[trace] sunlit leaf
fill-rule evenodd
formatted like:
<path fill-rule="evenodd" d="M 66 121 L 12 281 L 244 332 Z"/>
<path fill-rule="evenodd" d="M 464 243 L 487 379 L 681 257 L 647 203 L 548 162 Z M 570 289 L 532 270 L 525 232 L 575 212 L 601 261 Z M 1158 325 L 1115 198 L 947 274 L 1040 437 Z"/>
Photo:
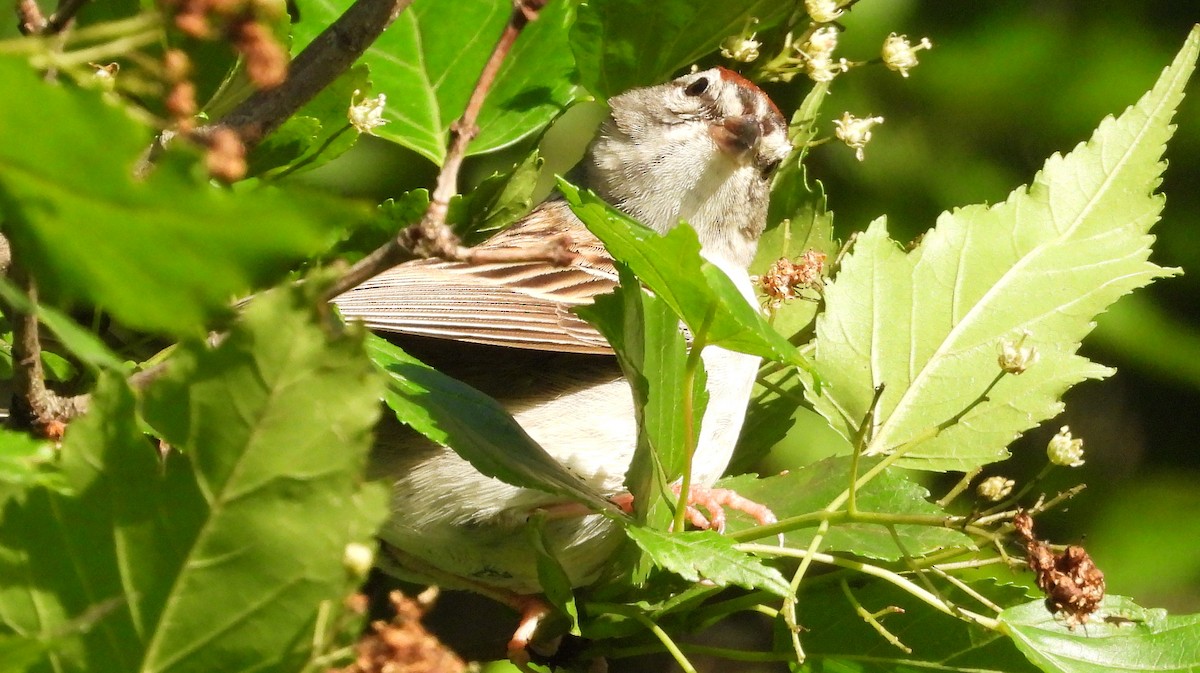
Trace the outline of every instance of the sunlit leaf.
<path fill-rule="evenodd" d="M 444 157 L 451 124 L 462 115 L 466 102 L 514 7 L 510 0 L 482 0 L 448 5 L 437 0 L 415 0 L 365 53 L 360 62 L 369 65 L 375 93 L 387 94 L 385 116 L 389 123 L 375 130 L 378 136 L 411 148 L 438 164 Z M 567 42 L 567 29 L 574 16 L 573 2 L 552 2 L 523 31 L 502 65 L 478 119 L 479 132 L 470 145 L 470 153 L 482 153 L 509 145 L 541 129 L 576 97 L 574 64 Z M 294 27 L 293 53 L 297 53 L 352 4 L 349 0 L 299 0 L 302 21 Z"/>
<path fill-rule="evenodd" d="M 329 197 L 270 189 L 229 191 L 216 188 L 192 175 L 192 166 L 180 157 L 166 156 L 145 181 L 133 178 L 133 167 L 154 136 L 152 129 L 137 122 L 120 107 L 105 101 L 98 93 L 46 83 L 21 60 L 0 58 L 0 89 L 22 93 L 0 99 L 0 129 L 41 129 L 36 133 L 8 133 L 0 151 L 0 216 L 14 252 L 38 282 L 44 298 L 87 300 L 129 326 L 180 335 L 200 336 L 213 318 L 230 315 L 230 301 L 279 278 L 295 263 L 327 247 L 361 212 Z"/>
<path fill-rule="evenodd" d="M 147 392 L 143 407 L 151 424 L 178 450 L 165 455 L 142 431 L 133 394 L 119 376 L 106 375 L 93 397 L 90 412 L 70 425 L 61 453 L 62 470 L 72 496 L 36 488 L 6 506 L 0 529 L 0 575 L 26 580 L 0 584 L 0 620 L 6 629 L 50 643 L 51 657 L 39 670 L 72 671 L 103 670 L 185 672 L 244 670 L 295 671 L 311 651 L 314 622 L 325 601 L 336 605 L 353 586 L 341 560 L 347 543 L 368 541 L 386 512 L 384 489 L 362 483 L 381 382 L 362 353 L 361 337 L 327 335 L 305 299 L 282 294 L 257 298 L 221 345 L 212 350 L 199 341 L 179 347 L 168 371 Z"/>
<path fill-rule="evenodd" d="M 1200 33 L 1195 32 L 1150 93 L 1116 119 L 1105 119 L 1090 140 L 1067 155 L 1051 157 L 1030 188 L 1021 188 L 997 206 L 970 206 L 945 215 L 910 253 L 889 239 L 883 220 L 876 221 L 857 241 L 834 282 L 826 290 L 827 309 L 818 320 L 815 359 L 825 392 L 808 396 L 814 405 L 847 438 L 863 422 L 877 386 L 884 386 L 866 454 L 883 454 L 906 447 L 902 465 L 928 470 L 965 470 L 1006 457 L 1006 446 L 1022 432 L 1062 411 L 1061 395 L 1078 381 L 1105 376 L 1110 371 L 1076 354 L 1081 340 L 1092 328 L 1095 317 L 1123 295 L 1173 271 L 1147 261 L 1153 237 L 1147 233 L 1163 204 L 1162 196 L 1153 194 L 1163 169 L 1162 152 L 1173 128 L 1169 124 L 1200 48 Z M 1023 375 L 1006 377 L 962 419 L 931 439 L 929 433 L 979 400 L 1000 370 L 995 360 L 1002 340 L 1018 340 L 1027 331 L 1026 345 L 1037 347 L 1041 359 Z"/>
<path fill-rule="evenodd" d="M 1138 606 L 1130 599 L 1118 596 L 1107 596 L 1094 617 L 1086 626 L 1070 626 L 1059 616 L 1052 615 L 1046 608 L 1044 601 L 1036 601 L 1005 610 L 1000 617 L 1003 629 L 1034 664 L 1047 673 L 1090 673 L 1094 671 L 1151 671 L 1159 673 L 1194 671 L 1200 668 L 1200 615 L 1169 616 L 1161 609 L 1148 610 Z"/>

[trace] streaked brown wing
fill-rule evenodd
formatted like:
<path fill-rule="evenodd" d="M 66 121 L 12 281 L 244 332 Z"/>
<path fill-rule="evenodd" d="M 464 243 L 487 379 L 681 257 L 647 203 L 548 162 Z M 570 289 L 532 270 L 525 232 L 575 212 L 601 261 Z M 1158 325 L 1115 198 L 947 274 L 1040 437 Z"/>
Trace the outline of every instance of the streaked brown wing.
<path fill-rule="evenodd" d="M 607 341 L 590 325 L 570 312 L 571 307 L 590 303 L 593 297 L 613 289 L 618 279 L 608 253 L 561 200 L 541 204 L 533 213 L 481 246 L 491 249 L 516 248 L 542 244 L 556 236 L 569 235 L 571 249 L 578 257 L 574 264 L 564 267 L 545 262 L 509 262 L 477 264 L 430 259 L 403 263 L 335 299 L 342 314 L 349 320 L 359 320 L 374 330 L 520 348 L 574 353 L 611 354 Z"/>

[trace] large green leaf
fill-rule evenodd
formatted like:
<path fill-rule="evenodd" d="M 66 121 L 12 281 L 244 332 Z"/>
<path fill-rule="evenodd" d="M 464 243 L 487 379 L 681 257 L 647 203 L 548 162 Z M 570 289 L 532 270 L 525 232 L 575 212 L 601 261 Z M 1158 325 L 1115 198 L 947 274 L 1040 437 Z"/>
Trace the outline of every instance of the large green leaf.
<path fill-rule="evenodd" d="M 375 130 L 377 135 L 410 148 L 439 164 L 444 157 L 451 124 L 462 115 L 470 93 L 514 6 L 510 0 L 478 0 L 450 3 L 439 0 L 415 0 L 367 51 L 360 61 L 369 65 L 375 92 L 387 94 L 385 117 L 391 122 Z M 576 97 L 574 62 L 567 44 L 567 29 L 575 15 L 572 2 L 554 0 L 524 30 L 506 58 L 478 118 L 479 134 L 471 143 L 469 153 L 487 152 L 510 144 L 542 128 Z M 293 53 L 297 53 L 350 6 L 351 0 L 300 0 L 301 21 L 294 28 Z"/>
<path fill-rule="evenodd" d="M 684 397 L 688 393 L 684 375 L 687 347 L 675 313 L 659 298 L 644 291 L 637 279 L 625 266 L 618 263 L 621 283 L 614 294 L 598 296 L 592 305 L 578 309 L 579 315 L 596 325 L 613 348 L 631 385 L 638 417 L 638 445 L 626 476 L 626 484 L 632 494 L 639 521 L 663 528 L 670 519 L 671 508 L 663 507 L 663 497 L 671 494 L 663 487 L 681 476 L 686 463 Z M 697 437 L 707 400 L 702 364 L 696 364 L 699 370 L 692 384 L 692 431 Z"/>
<path fill-rule="evenodd" d="M 167 156 L 146 180 L 134 180 L 132 167 L 153 138 L 153 130 L 133 120 L 120 106 L 105 101 L 100 94 L 47 83 L 20 60 L 0 58 L 0 89 L 21 94 L 0 98 L 0 132 L 6 139 L 0 147 L 0 217 L 16 257 L 34 275 L 46 296 L 88 300 L 132 327 L 197 336 L 214 316 L 228 314 L 230 300 L 277 279 L 294 263 L 332 244 L 338 232 L 360 213 L 328 198 L 275 190 L 220 190 L 197 178 L 180 158 Z"/>
<path fill-rule="evenodd" d="M 1098 671 L 1131 671 L 1164 673 L 1200 670 L 1200 615 L 1168 616 L 1163 609 L 1143 609 L 1125 597 L 1109 596 L 1104 599 L 1098 614 L 1105 620 L 1093 620 L 1084 626 L 1070 626 L 1047 610 L 1043 601 L 1036 601 L 1005 610 L 1000 616 L 1002 630 L 1008 634 L 1029 659 L 1047 673 L 1092 673 Z"/>
<path fill-rule="evenodd" d="M 628 526 L 625 531 L 656 564 L 692 582 L 707 581 L 720 586 L 734 585 L 750 589 L 762 589 L 778 596 L 790 595 L 789 585 L 780 572 L 756 557 L 736 550 L 732 540 L 713 531 L 690 531 L 671 533 L 640 526 Z"/>
<path fill-rule="evenodd" d="M 774 0 L 749 0 L 741 2 L 729 2 L 721 0 L 660 0 L 653 2 L 638 0 L 590 0 L 579 8 L 579 17 L 571 31 L 571 43 L 584 85 L 593 93 L 606 98 L 632 88 L 660 83 L 715 50 L 724 38 L 738 33 L 752 16 L 758 20 L 757 28 L 769 27 L 786 17 L 792 9 L 791 3 Z"/>
<path fill-rule="evenodd" d="M 38 671 L 295 671 L 308 658 L 321 602 L 338 602 L 353 586 L 341 560 L 348 542 L 367 542 L 386 513 L 385 489 L 362 484 L 381 382 L 362 353 L 361 337 L 328 335 L 317 324 L 310 300 L 278 294 L 258 298 L 220 346 L 211 350 L 199 342 L 180 347 L 168 371 L 145 395 L 147 419 L 178 451 L 165 455 L 141 433 L 132 393 L 120 378 L 106 374 L 87 415 L 71 425 L 62 449 L 62 469 L 73 496 L 36 489 L 6 507 L 0 529 L 0 620 L 7 630 L 50 644 L 50 654 Z"/>
<path fill-rule="evenodd" d="M 665 301 L 697 337 L 703 335 L 704 343 L 805 367 L 809 364 L 799 351 L 770 326 L 756 308 L 750 305 L 725 272 L 700 256 L 700 245 L 695 231 L 689 227 L 679 226 L 662 236 L 611 207 L 589 191 L 582 191 L 560 179 L 559 187 L 574 212 L 603 243 L 612 255 L 631 269 L 643 283 Z"/>
<path fill-rule="evenodd" d="M 367 341 L 368 352 L 377 367 L 388 376 L 388 386 L 384 398 L 399 420 L 434 442 L 450 447 L 482 473 L 511 484 L 557 494 L 583 503 L 598 511 L 614 509 L 610 502 L 542 449 L 497 401 L 485 394 L 424 364 L 382 338 L 371 335 Z"/>
<path fill-rule="evenodd" d="M 809 395 L 815 407 L 848 438 L 865 417 L 877 386 L 885 385 L 866 454 L 892 452 L 955 417 L 982 395 L 999 370 L 996 360 L 1001 340 L 1018 340 L 1024 331 L 1042 357 L 1026 374 L 1005 377 L 966 417 L 934 438 L 909 447 L 902 464 L 929 470 L 966 470 L 1007 456 L 1004 447 L 1023 431 L 1060 412 L 1062 392 L 1084 379 L 1104 377 L 1110 371 L 1078 355 L 1079 341 L 1092 329 L 1094 317 L 1124 294 L 1172 272 L 1147 261 L 1153 238 L 1148 234 L 1164 199 L 1153 194 L 1164 166 L 1160 159 L 1172 129 L 1169 123 L 1200 50 L 1200 30 L 1196 30 L 1153 89 L 1117 119 L 1106 118 L 1090 140 L 1066 156 L 1051 157 L 1030 188 L 1017 190 L 1004 202 L 991 207 L 975 205 L 945 215 L 910 253 L 889 240 L 883 221 L 876 221 L 860 238 L 826 293 L 828 310 L 817 320 L 816 365 L 825 393 Z"/>

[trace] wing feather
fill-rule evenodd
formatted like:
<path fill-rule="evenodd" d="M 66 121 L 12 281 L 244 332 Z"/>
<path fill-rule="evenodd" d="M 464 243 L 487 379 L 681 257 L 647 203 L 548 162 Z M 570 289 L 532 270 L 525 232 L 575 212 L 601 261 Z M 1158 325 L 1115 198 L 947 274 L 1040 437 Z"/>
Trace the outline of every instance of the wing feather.
<path fill-rule="evenodd" d="M 595 296 L 609 291 L 618 283 L 610 255 L 561 200 L 541 204 L 527 217 L 481 246 L 489 249 L 516 248 L 542 244 L 554 236 L 569 235 L 569 248 L 578 259 L 567 267 L 539 261 L 472 264 L 435 259 L 419 260 L 398 265 L 334 300 L 347 320 L 359 320 L 373 330 L 511 347 L 571 353 L 612 354 L 611 348 L 599 332 L 569 310 L 573 307 L 590 303 Z"/>

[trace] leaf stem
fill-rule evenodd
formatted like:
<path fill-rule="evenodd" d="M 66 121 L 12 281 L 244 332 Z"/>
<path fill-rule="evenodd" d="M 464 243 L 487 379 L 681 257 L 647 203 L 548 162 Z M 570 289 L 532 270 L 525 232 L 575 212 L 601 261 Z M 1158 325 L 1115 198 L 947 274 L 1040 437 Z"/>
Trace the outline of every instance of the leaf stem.
<path fill-rule="evenodd" d="M 608 603 L 601 604 L 591 604 L 592 608 L 602 612 L 617 614 L 631 618 L 645 626 L 659 641 L 685 673 L 697 673 L 695 668 L 665 630 L 635 607 Z"/>
<path fill-rule="evenodd" d="M 982 466 L 965 473 L 959 481 L 940 499 L 935 503 L 944 509 L 968 488 L 971 482 L 983 470 Z"/>
<path fill-rule="evenodd" d="M 48 50 L 32 57 L 34 66 L 41 69 L 56 68 L 62 69 L 81 66 L 93 62 L 119 57 L 145 46 L 156 43 L 162 39 L 162 32 L 158 27 L 141 32 L 128 35 L 90 47 L 64 53 Z"/>
<path fill-rule="evenodd" d="M 887 581 L 940 611 L 951 616 L 962 617 L 990 630 L 999 628 L 999 622 L 995 619 L 961 608 L 956 611 L 944 603 L 940 598 L 908 579 L 897 573 L 875 565 L 822 553 L 768 545 L 749 543 L 736 545 L 738 549 L 745 552 L 766 556 L 779 556 L 796 558 L 849 569 Z"/>
<path fill-rule="evenodd" d="M 904 613 L 903 609 L 896 606 L 888 606 L 874 613 L 869 612 L 857 599 L 852 593 L 848 584 L 844 579 L 839 582 L 843 593 L 852 605 L 857 614 L 888 642 L 907 654 L 912 654 L 913 650 L 902 642 L 879 621 L 879 617 L 887 614 Z"/>
<path fill-rule="evenodd" d="M 685 363 L 683 379 L 683 391 L 682 406 L 685 460 L 683 466 L 679 498 L 673 518 L 673 530 L 680 531 L 684 530 L 692 480 L 692 464 L 697 446 L 697 438 L 695 418 L 695 385 L 697 373 L 702 363 L 702 352 L 706 342 L 707 332 L 715 315 L 715 307 L 710 307 L 703 322 L 694 333 Z"/>

